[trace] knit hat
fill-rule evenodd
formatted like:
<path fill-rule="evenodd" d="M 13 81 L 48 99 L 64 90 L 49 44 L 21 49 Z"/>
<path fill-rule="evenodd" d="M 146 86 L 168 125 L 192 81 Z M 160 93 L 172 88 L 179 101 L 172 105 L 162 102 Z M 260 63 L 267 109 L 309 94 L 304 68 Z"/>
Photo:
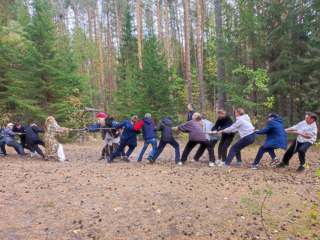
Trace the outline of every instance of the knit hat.
<path fill-rule="evenodd" d="M 14 124 L 13 123 L 9 123 L 8 122 L 7 127 L 14 126 Z"/>
<path fill-rule="evenodd" d="M 146 113 L 145 116 L 145 117 L 150 118 L 151 118 L 151 114 L 150 113 Z"/>
<path fill-rule="evenodd" d="M 101 112 L 100 112 L 95 116 L 98 118 L 103 118 L 103 119 L 107 117 L 107 115 L 105 113 Z"/>

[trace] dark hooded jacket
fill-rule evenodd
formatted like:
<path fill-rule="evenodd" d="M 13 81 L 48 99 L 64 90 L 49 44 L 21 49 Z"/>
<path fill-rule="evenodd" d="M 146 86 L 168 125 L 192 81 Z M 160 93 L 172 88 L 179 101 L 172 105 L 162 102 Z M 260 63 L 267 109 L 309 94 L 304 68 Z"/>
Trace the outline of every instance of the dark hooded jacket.
<path fill-rule="evenodd" d="M 25 133 L 27 142 L 30 141 L 41 141 L 41 140 L 38 133 L 40 132 L 44 132 L 44 130 L 39 128 L 35 126 L 30 126 L 25 129 Z"/>
<path fill-rule="evenodd" d="M 156 135 L 154 129 L 154 124 L 155 126 L 153 119 L 149 117 L 145 117 L 137 123 L 134 128 L 136 130 L 140 130 L 142 128 L 143 139 L 146 140 L 156 138 Z"/>
<path fill-rule="evenodd" d="M 282 149 L 287 149 L 287 138 L 285 130 L 283 126 L 283 121 L 282 117 L 278 117 L 274 119 L 269 121 L 265 128 L 254 133 L 259 134 L 266 134 L 266 139 L 264 145 L 265 148 L 277 149 L 281 148 Z"/>
<path fill-rule="evenodd" d="M 173 141 L 174 138 L 172 132 L 172 121 L 170 117 L 165 117 L 167 118 L 162 119 L 158 126 L 153 130 L 157 131 L 161 131 L 161 139 L 159 139 L 163 142 L 169 142 Z"/>

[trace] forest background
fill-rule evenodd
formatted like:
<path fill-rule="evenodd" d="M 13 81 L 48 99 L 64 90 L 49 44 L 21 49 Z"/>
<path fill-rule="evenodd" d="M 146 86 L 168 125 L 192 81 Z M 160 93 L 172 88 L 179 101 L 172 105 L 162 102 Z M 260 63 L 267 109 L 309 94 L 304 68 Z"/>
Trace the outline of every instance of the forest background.
<path fill-rule="evenodd" d="M 134 114 L 142 117 L 148 111 L 158 120 L 166 116 L 172 116 L 176 122 L 185 122 L 186 104 L 193 101 L 196 110 L 206 114 L 208 118 L 214 120 L 217 108 L 225 108 L 230 111 L 235 107 L 244 107 L 256 122 L 271 111 L 275 111 L 284 117 L 287 126 L 303 118 L 306 111 L 319 112 L 320 42 L 319 19 L 320 1 L 294 0 L 281 1 L 251 0 L 96 0 L 0 0 L 0 120 L 2 125 L 11 120 L 27 121 L 34 120 L 43 122 L 46 116 L 53 115 L 65 126 L 83 127 L 82 111 L 84 106 L 100 109 L 112 115 L 119 120 L 124 120 Z"/>

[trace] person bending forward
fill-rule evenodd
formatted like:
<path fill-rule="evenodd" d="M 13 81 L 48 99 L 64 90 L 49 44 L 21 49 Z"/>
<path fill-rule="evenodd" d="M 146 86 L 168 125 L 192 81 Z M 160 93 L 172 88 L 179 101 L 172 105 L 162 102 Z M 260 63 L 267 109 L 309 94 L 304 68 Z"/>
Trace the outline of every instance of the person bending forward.
<path fill-rule="evenodd" d="M 241 166 L 243 165 L 241 155 L 241 150 L 242 150 L 246 147 L 254 143 L 255 138 L 254 131 L 254 127 L 250 121 L 250 117 L 246 114 L 242 108 L 237 108 L 234 112 L 234 116 L 236 117 L 236 121 L 229 127 L 221 131 L 218 132 L 222 134 L 227 133 L 236 132 L 238 131 L 240 135 L 240 140 L 239 140 L 234 144 L 232 146 L 229 151 L 228 155 L 225 162 L 217 166 L 224 168 L 229 167 L 234 157 L 236 156 L 237 160 L 237 166 Z"/>
<path fill-rule="evenodd" d="M 303 172 L 305 169 L 305 160 L 307 151 L 317 139 L 317 127 L 316 123 L 317 119 L 317 115 L 313 113 L 309 113 L 305 116 L 305 120 L 290 128 L 285 129 L 287 133 L 293 133 L 297 134 L 297 138 L 293 142 L 284 155 L 281 163 L 276 167 L 281 168 L 288 167 L 290 161 L 294 154 L 298 152 L 299 162 L 300 160 L 300 165 L 296 172 Z"/>
<path fill-rule="evenodd" d="M 181 159 L 178 165 L 181 165 L 187 161 L 188 156 L 193 149 L 196 145 L 200 144 L 200 148 L 199 152 L 203 152 L 203 148 L 208 150 L 209 154 L 209 163 L 214 163 L 214 153 L 213 149 L 212 144 L 209 140 L 206 139 L 206 135 L 203 130 L 199 122 L 201 121 L 201 114 L 197 112 L 193 114 L 192 119 L 186 123 L 174 128 L 174 130 L 179 130 L 183 132 L 189 133 L 189 140 L 186 145 L 181 157 Z"/>

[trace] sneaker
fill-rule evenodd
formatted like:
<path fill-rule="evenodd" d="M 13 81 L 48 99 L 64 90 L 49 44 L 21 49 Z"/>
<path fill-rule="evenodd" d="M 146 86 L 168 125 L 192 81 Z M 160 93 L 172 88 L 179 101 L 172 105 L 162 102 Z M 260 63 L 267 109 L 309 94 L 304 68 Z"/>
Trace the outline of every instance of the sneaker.
<path fill-rule="evenodd" d="M 245 165 L 241 162 L 237 162 L 235 166 L 238 167 L 243 167 Z"/>
<path fill-rule="evenodd" d="M 209 162 L 209 167 L 212 167 L 216 166 L 214 162 Z"/>
<path fill-rule="evenodd" d="M 149 157 L 147 158 L 151 164 L 155 163 L 155 162 L 151 156 L 147 156 Z"/>
<path fill-rule="evenodd" d="M 303 172 L 305 169 L 305 167 L 301 165 L 300 165 L 296 171 L 297 172 Z"/>
<path fill-rule="evenodd" d="M 218 167 L 223 168 L 229 168 L 230 166 L 224 163 L 224 162 L 220 164 L 219 163 Z"/>
<path fill-rule="evenodd" d="M 219 159 L 215 161 L 215 164 L 218 165 L 224 162 Z"/>
<path fill-rule="evenodd" d="M 274 159 L 273 158 L 270 164 L 271 167 L 274 167 L 281 162 L 280 161 L 276 156 Z"/>
<path fill-rule="evenodd" d="M 252 170 L 257 170 L 258 168 L 258 164 L 252 164 L 251 167 Z"/>
<path fill-rule="evenodd" d="M 122 159 L 126 162 L 130 162 L 129 158 L 127 156 L 123 156 L 123 158 Z"/>
<path fill-rule="evenodd" d="M 104 160 L 105 158 L 106 157 L 102 156 L 101 157 L 96 160 Z"/>
<path fill-rule="evenodd" d="M 37 155 L 38 153 L 36 151 L 31 153 L 31 157 L 33 157 Z"/>
<path fill-rule="evenodd" d="M 282 162 L 280 162 L 277 166 L 276 164 L 276 168 L 284 168 L 288 166 Z"/>
<path fill-rule="evenodd" d="M 199 160 L 192 159 L 190 162 L 199 162 Z"/>
<path fill-rule="evenodd" d="M 178 166 L 182 166 L 183 164 L 183 162 L 179 161 L 177 164 Z"/>

